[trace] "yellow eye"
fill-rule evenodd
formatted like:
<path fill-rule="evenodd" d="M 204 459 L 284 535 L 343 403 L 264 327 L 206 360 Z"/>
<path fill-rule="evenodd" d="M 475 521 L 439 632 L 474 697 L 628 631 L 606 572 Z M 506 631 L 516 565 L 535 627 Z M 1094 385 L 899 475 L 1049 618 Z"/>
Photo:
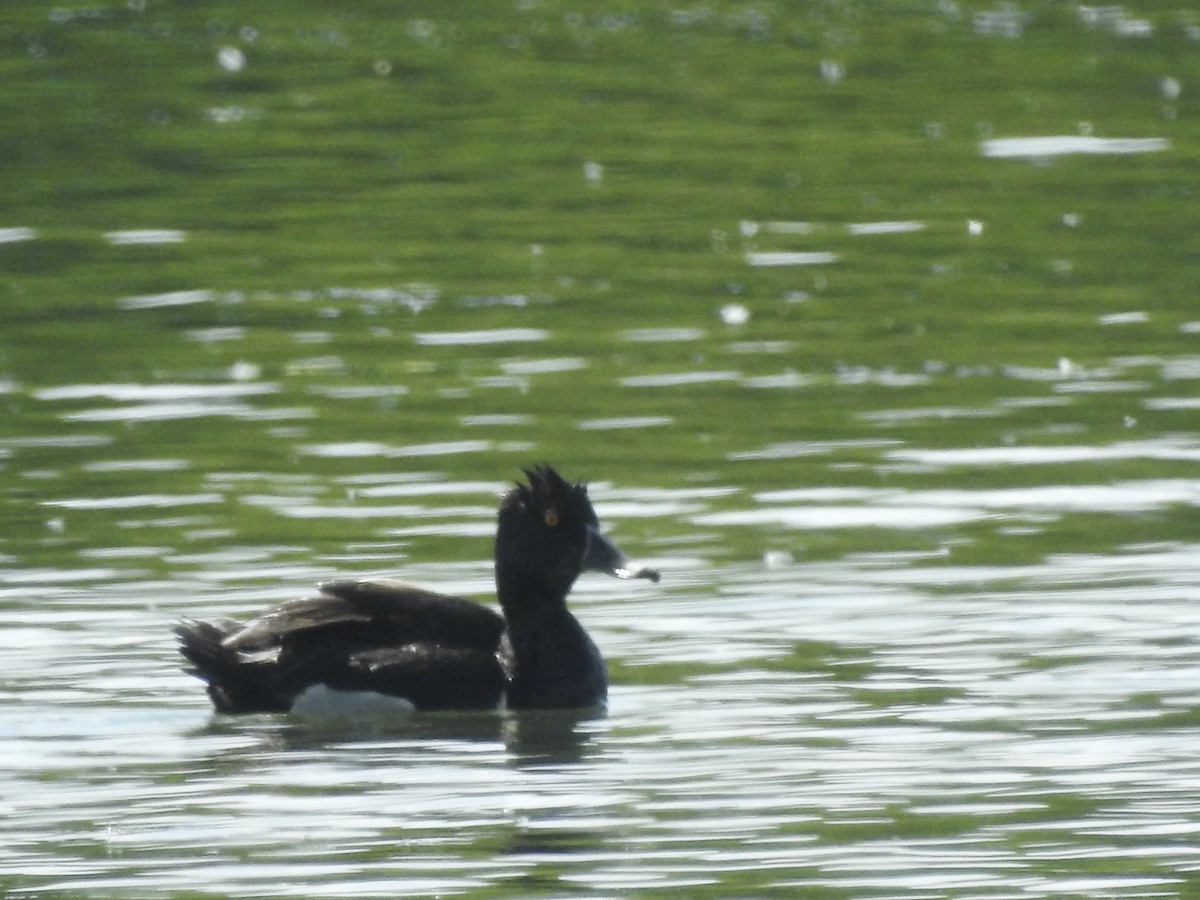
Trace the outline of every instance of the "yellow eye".
<path fill-rule="evenodd" d="M 557 527 L 560 521 L 559 515 L 556 510 L 551 509 L 546 511 L 544 515 L 544 522 L 548 528 L 553 528 Z"/>

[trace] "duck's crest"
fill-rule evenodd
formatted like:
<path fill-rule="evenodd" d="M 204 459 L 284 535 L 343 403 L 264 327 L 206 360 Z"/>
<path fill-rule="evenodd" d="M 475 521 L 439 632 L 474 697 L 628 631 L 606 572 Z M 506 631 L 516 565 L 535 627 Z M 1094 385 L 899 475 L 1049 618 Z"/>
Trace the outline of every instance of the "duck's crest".
<path fill-rule="evenodd" d="M 539 510 L 545 510 L 572 501 L 587 501 L 587 488 L 585 484 L 569 482 L 561 476 L 547 463 L 523 471 L 529 483 L 517 483 L 504 499 L 502 508 L 529 508 Z"/>

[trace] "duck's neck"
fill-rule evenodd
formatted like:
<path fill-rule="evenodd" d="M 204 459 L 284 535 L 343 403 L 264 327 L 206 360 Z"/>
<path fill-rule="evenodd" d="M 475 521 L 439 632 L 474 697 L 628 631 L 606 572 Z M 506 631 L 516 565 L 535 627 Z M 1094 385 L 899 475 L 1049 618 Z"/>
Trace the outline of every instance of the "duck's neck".
<path fill-rule="evenodd" d="M 508 624 L 499 655 L 509 681 L 505 700 L 511 709 L 593 707 L 605 703 L 607 688 L 605 664 L 599 650 L 566 606 L 564 591 L 535 587 L 538 582 L 514 577 L 497 578 L 498 596 Z"/>
<path fill-rule="evenodd" d="M 519 634 L 527 634 L 571 617 L 566 607 L 565 592 L 548 586 L 543 579 L 524 577 L 519 572 L 502 572 L 498 570 L 496 574 L 497 597 L 510 631 Z"/>

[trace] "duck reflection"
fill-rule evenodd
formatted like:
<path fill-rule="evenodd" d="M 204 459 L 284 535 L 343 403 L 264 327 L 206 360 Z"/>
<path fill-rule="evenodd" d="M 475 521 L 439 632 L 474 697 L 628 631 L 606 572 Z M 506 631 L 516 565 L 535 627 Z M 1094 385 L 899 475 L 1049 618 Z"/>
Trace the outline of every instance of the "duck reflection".
<path fill-rule="evenodd" d="M 510 763 L 516 767 L 531 768 L 546 765 L 561 765 L 584 761 L 593 747 L 593 737 L 602 730 L 607 715 L 603 707 L 580 709 L 554 710 L 533 710 L 510 713 L 503 720 L 503 741 L 510 755 Z"/>
<path fill-rule="evenodd" d="M 587 760 L 594 736 L 602 730 L 607 717 L 603 707 L 565 710 L 514 710 L 436 713 L 413 713 L 385 718 L 319 719 L 296 715 L 281 717 L 266 715 L 231 718 L 217 715 L 194 734 L 240 739 L 248 759 L 263 760 L 263 751 L 283 753 L 305 751 L 318 751 L 349 744 L 399 744 L 423 747 L 458 744 L 493 745 L 505 752 L 507 764 L 517 768 L 564 765 Z M 226 751 L 226 763 L 240 754 Z"/>

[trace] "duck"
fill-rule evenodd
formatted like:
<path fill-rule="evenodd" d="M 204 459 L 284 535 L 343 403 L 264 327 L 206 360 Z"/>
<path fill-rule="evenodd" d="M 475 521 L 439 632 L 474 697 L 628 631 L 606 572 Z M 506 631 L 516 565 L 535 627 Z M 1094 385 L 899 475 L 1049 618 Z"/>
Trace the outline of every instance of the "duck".
<path fill-rule="evenodd" d="M 500 500 L 494 548 L 495 587 L 499 608 L 390 579 L 339 579 L 318 583 L 316 595 L 285 602 L 247 621 L 182 619 L 174 630 L 188 673 L 206 682 L 209 699 L 220 714 L 300 711 L 309 698 L 383 697 L 418 711 L 506 709 L 576 709 L 605 707 L 608 687 L 606 664 L 597 646 L 567 606 L 566 597 L 583 571 L 599 571 L 621 579 L 660 580 L 658 570 L 636 565 L 602 532 L 585 484 L 568 481 L 547 464 L 530 468 Z"/>

